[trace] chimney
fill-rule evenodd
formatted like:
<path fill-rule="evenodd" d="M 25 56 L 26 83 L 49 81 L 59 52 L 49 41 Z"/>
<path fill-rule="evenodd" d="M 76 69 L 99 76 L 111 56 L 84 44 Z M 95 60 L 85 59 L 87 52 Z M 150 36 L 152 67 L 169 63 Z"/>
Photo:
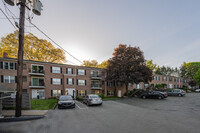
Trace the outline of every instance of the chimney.
<path fill-rule="evenodd" d="M 8 54 L 4 52 L 3 54 L 3 58 L 8 58 Z"/>

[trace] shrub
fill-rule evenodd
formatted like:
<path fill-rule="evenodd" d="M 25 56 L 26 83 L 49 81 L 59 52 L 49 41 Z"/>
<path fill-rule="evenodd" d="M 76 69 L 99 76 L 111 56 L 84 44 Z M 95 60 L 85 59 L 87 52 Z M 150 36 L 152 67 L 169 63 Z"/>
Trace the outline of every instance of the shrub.
<path fill-rule="evenodd" d="M 100 97 L 103 99 L 104 98 L 104 94 L 99 94 L 99 98 Z"/>
<path fill-rule="evenodd" d="M 81 96 L 76 96 L 76 100 L 81 101 L 83 100 L 83 97 Z"/>

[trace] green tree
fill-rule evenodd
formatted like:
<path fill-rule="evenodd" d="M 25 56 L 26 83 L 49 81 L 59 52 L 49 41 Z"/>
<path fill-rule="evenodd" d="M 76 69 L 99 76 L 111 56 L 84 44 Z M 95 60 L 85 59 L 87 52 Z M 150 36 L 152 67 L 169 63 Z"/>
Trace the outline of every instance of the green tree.
<path fill-rule="evenodd" d="M 157 67 L 157 65 L 152 62 L 154 61 L 150 60 L 147 60 L 146 62 L 146 66 L 152 70 L 154 73 Z"/>
<path fill-rule="evenodd" d="M 200 62 L 190 62 L 186 64 L 186 77 L 193 77 L 196 72 L 200 69 Z"/>
<path fill-rule="evenodd" d="M 180 68 L 180 76 L 182 77 L 186 77 L 186 71 L 187 65 L 186 67 L 186 62 L 183 62 L 183 63 Z"/>
<path fill-rule="evenodd" d="M 106 80 L 110 82 L 110 81 L 115 83 L 115 84 L 119 82 L 122 83 L 124 83 L 126 87 L 126 96 L 128 92 L 128 85 L 129 83 L 133 83 L 137 84 L 141 82 L 147 83 L 147 82 L 152 80 L 152 70 L 146 66 L 146 64 L 143 53 L 140 49 L 139 47 L 133 47 L 121 44 L 117 47 L 119 48 L 114 49 L 113 57 L 112 58 L 108 60 L 107 74 L 107 78 Z"/>
<path fill-rule="evenodd" d="M 196 84 L 200 85 L 200 68 L 195 74 L 193 78 L 194 78 L 194 80 L 198 83 Z"/>
<path fill-rule="evenodd" d="M 58 48 L 55 48 L 51 43 L 46 40 L 37 38 L 37 37 L 32 34 L 26 34 L 24 38 L 24 59 L 27 60 L 31 60 L 48 62 L 57 63 L 62 63 L 66 62 L 65 55 L 64 51 Z M 0 57 L 2 57 L 4 52 L 8 54 L 10 58 L 17 58 L 18 50 L 18 31 L 13 32 L 15 33 L 11 33 L 6 36 L 7 37 L 2 37 L 0 43 Z"/>

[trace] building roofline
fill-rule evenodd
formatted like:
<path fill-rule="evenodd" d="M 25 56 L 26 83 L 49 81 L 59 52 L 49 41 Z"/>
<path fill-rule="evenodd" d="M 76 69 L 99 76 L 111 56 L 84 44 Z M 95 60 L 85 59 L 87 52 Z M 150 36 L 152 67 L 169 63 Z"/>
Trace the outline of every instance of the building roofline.
<path fill-rule="evenodd" d="M 103 68 L 99 68 L 84 66 L 73 65 L 67 64 L 56 63 L 48 62 L 37 61 L 31 60 L 24 60 L 24 62 L 38 63 L 45 64 L 53 65 L 66 66 L 71 66 L 81 68 L 87 68 L 94 69 L 105 70 Z M 4 58 L 0 57 L 0 60 L 8 60 L 17 61 L 17 58 Z"/>

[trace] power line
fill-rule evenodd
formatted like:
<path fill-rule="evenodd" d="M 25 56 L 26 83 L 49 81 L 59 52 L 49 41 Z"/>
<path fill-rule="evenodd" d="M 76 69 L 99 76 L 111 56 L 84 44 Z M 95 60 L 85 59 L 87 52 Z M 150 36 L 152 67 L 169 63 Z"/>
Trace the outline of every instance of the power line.
<path fill-rule="evenodd" d="M 30 15 L 32 16 L 31 18 L 28 14 L 28 18 L 25 18 L 30 22 L 28 23 L 34 25 L 32 26 L 28 26 L 24 25 L 27 27 L 31 27 L 29 28 L 34 27 L 47 37 L 49 39 L 60 48 L 73 58 L 82 64 L 84 63 L 78 59 L 71 54 L 63 48 L 57 43 L 52 39 L 45 33 L 41 30 L 34 24 L 32 23 L 30 19 L 34 16 Z M 12 12 L 6 5 L 3 0 L 2 0 L 3 4 L 4 4 L 5 8 L 6 11 L 8 15 L 12 17 L 14 20 L 17 19 L 16 15 L 13 13 Z M 8 10 L 13 16 L 9 15 L 9 13 L 7 11 Z M 73 63 L 74 64 L 76 64 L 70 61 L 67 61 Z M 10 20 L 9 21 L 12 23 Z M 16 27 L 15 28 L 16 30 Z"/>
<path fill-rule="evenodd" d="M 76 60 L 80 62 L 82 64 L 84 63 L 78 59 L 71 54 L 63 48 L 52 39 L 46 34 L 41 30 L 34 24 L 30 21 L 31 24 L 43 34 L 55 44 L 64 51 Z"/>
<path fill-rule="evenodd" d="M 12 25 L 17 31 L 17 28 L 15 26 L 8 17 L 1 8 L 0 9 L 4 15 Z"/>

